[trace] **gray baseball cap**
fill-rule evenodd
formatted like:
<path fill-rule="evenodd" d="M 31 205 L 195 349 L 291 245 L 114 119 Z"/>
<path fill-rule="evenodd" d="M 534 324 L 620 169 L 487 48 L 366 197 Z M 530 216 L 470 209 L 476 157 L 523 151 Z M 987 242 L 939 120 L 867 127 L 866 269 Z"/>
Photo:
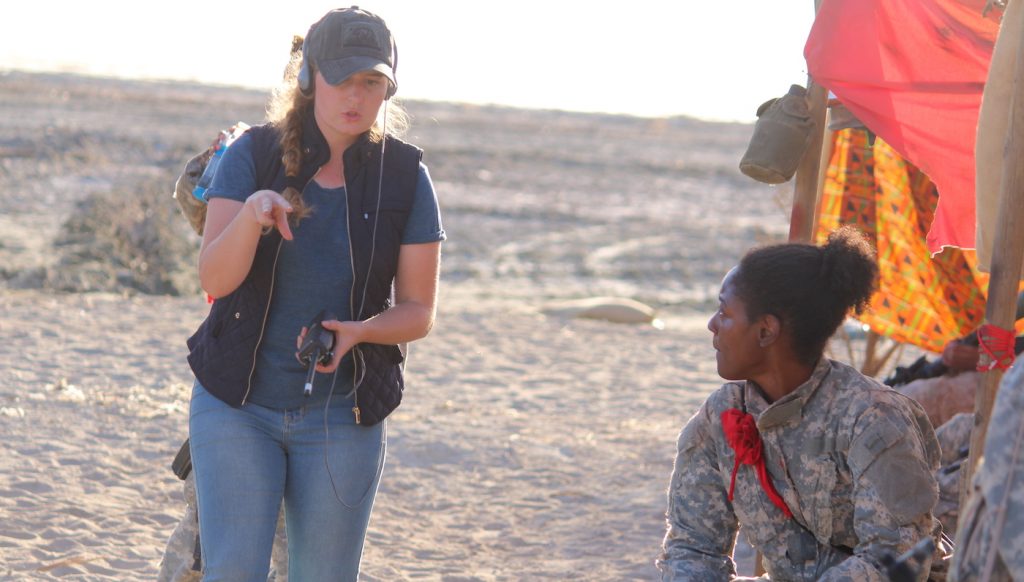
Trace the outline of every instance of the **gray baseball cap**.
<path fill-rule="evenodd" d="M 330 85 L 338 85 L 357 72 L 372 70 L 379 72 L 389 79 L 391 86 L 389 96 L 398 89 L 395 75 L 396 49 L 393 38 L 382 18 L 355 6 L 332 10 L 311 26 L 305 39 L 304 54 Z"/>

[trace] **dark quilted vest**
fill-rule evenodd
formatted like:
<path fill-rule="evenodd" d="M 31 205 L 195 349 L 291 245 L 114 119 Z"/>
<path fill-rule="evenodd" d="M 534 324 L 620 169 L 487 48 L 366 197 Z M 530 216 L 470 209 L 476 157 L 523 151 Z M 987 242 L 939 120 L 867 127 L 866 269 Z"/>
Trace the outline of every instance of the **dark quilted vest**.
<path fill-rule="evenodd" d="M 351 296 L 353 316 L 364 321 L 390 307 L 393 280 L 396 273 L 401 240 L 414 197 L 422 152 L 419 148 L 390 137 L 386 139 L 383 166 L 384 182 L 381 189 L 380 216 L 376 217 L 378 182 L 381 172 L 380 146 L 364 136 L 344 152 L 344 161 L 354 280 Z M 245 402 L 254 370 L 255 358 L 269 309 L 278 252 L 283 239 L 275 229 L 260 239 L 249 275 L 234 292 L 215 301 L 208 316 L 187 343 L 190 351 L 188 361 L 198 381 L 212 394 L 232 406 L 240 406 Z M 401 367 L 402 355 L 397 346 L 363 343 L 352 349 L 355 366 L 356 406 L 360 409 L 361 424 L 372 425 L 384 419 L 401 401 L 404 384 Z M 277 131 L 269 125 L 255 127 L 249 130 L 253 140 L 253 154 L 260 188 L 270 188 L 281 193 L 288 184 L 301 190 L 328 158 L 330 150 L 310 114 L 304 130 L 304 164 L 299 177 L 285 177 Z M 366 290 L 363 308 L 359 314 L 364 285 Z M 376 218 L 376 244 L 373 231 Z"/>

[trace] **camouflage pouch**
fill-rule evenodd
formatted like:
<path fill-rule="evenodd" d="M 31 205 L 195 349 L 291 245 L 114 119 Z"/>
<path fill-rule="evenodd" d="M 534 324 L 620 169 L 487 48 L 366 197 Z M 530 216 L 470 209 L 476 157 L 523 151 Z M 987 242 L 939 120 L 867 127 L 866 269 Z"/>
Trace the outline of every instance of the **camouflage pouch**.
<path fill-rule="evenodd" d="M 758 119 L 755 124 L 753 134 L 739 166 L 742 173 L 760 182 L 771 184 L 777 184 L 785 182 L 792 178 L 810 142 L 811 130 L 813 126 L 806 98 L 806 90 L 798 85 L 792 85 L 788 93 L 782 97 L 770 100 L 761 105 L 757 112 Z"/>
<path fill-rule="evenodd" d="M 201 236 L 205 222 L 207 206 L 206 202 L 195 197 L 193 192 L 215 150 L 214 145 L 210 148 L 188 160 L 176 182 L 173 196 L 177 201 L 182 213 L 196 233 Z"/>

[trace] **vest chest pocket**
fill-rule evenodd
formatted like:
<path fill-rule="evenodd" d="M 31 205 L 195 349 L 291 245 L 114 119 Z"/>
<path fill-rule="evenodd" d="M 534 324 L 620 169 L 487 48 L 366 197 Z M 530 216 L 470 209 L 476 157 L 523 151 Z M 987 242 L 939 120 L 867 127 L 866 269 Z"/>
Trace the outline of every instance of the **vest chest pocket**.
<path fill-rule="evenodd" d="M 410 206 L 401 204 L 393 200 L 382 200 L 379 212 L 372 201 L 359 215 L 357 222 L 364 224 L 367 229 L 372 231 L 376 222 L 378 233 L 386 232 L 400 240 L 404 232 L 411 210 Z"/>

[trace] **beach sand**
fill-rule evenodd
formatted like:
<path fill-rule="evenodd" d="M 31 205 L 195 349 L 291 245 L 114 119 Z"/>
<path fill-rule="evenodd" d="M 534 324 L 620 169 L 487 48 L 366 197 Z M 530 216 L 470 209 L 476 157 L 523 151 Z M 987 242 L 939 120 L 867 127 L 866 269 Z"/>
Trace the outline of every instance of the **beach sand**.
<path fill-rule="evenodd" d="M 751 127 L 680 119 L 661 120 L 417 102 L 406 104 L 414 120 L 407 138 L 423 147 L 441 202 L 446 232 L 438 318 L 431 336 L 411 346 L 404 404 L 389 418 L 387 462 L 368 533 L 362 568 L 365 580 L 651 580 L 664 529 L 665 494 L 679 430 L 719 382 L 707 324 L 722 275 L 750 245 L 783 239 L 788 228 L 788 192 L 750 181 L 736 170 Z M 191 272 L 197 240 L 172 213 L 189 252 L 152 270 L 180 270 L 163 293 L 145 293 L 126 262 L 87 254 L 99 244 L 67 233 L 89 197 L 101 196 L 116 217 L 142 184 L 159 191 L 174 214 L 173 180 L 186 159 L 234 121 L 261 122 L 264 94 L 240 89 L 8 72 L 0 80 L 0 382 L 0 579 L 147 580 L 155 577 L 166 542 L 183 512 L 182 487 L 168 466 L 186 434 L 191 379 L 184 342 L 209 310 Z M 583 319 L 547 307 L 558 301 L 602 296 L 634 299 L 656 308 L 664 327 Z"/>

